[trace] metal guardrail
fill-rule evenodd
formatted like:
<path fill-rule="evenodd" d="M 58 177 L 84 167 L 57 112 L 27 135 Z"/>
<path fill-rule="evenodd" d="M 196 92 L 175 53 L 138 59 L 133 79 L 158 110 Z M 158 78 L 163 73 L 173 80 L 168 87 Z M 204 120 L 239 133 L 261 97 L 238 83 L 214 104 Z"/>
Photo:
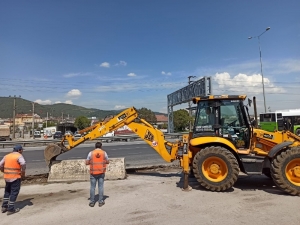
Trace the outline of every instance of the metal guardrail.
<path fill-rule="evenodd" d="M 17 144 L 19 144 L 23 146 L 23 147 L 28 146 L 35 146 L 46 145 L 52 143 L 56 143 L 60 142 L 60 139 L 44 139 L 36 140 L 38 139 L 33 139 L 32 140 L 28 140 L 8 141 L 1 141 L 0 143 L 0 147 L 4 148 L 7 147 L 12 147 Z M 108 137 L 100 137 L 93 140 L 86 140 L 86 142 L 91 142 L 99 140 L 108 142 L 117 141 L 128 141 L 126 142 L 137 140 L 142 140 L 138 135 L 134 134 L 132 135 L 120 135 Z M 183 135 L 180 133 L 166 133 L 164 134 L 165 138 L 179 138 Z"/>

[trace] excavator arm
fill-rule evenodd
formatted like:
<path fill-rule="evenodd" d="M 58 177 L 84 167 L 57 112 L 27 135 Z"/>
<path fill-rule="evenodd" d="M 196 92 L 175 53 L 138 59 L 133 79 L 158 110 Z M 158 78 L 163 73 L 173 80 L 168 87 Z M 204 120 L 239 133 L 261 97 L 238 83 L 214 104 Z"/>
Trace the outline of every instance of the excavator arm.
<path fill-rule="evenodd" d="M 154 149 L 158 152 L 158 153 L 165 161 L 170 162 L 175 161 L 178 157 L 178 149 L 183 146 L 183 142 L 179 141 L 172 143 L 165 140 L 164 135 L 161 131 L 157 129 L 143 119 L 139 119 L 137 111 L 134 107 L 131 107 L 118 114 L 118 115 L 111 118 L 107 121 L 100 122 L 92 126 L 79 131 L 79 133 L 89 132 L 77 140 L 76 141 L 72 135 L 67 135 L 63 137 L 59 144 L 51 144 L 47 146 L 44 152 L 45 161 L 49 167 L 52 161 L 59 155 L 69 151 L 87 140 L 92 140 L 100 137 L 108 133 L 116 130 L 126 125 Z"/>

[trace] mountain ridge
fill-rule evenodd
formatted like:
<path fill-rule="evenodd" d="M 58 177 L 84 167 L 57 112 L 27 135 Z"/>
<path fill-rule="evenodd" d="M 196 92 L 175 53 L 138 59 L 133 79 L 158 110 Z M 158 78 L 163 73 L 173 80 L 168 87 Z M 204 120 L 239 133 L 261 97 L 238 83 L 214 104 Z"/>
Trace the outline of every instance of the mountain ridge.
<path fill-rule="evenodd" d="M 93 117 L 100 118 L 104 118 L 110 115 L 115 115 L 119 113 L 124 110 L 106 110 L 96 109 L 95 107 L 91 108 L 87 108 L 71 104 L 62 103 L 58 103 L 50 105 L 42 105 L 38 103 L 34 103 L 34 112 L 42 117 L 42 118 L 46 118 L 48 112 L 48 117 L 64 117 L 64 118 L 68 117 L 75 118 L 79 116 Z M 13 118 L 14 97 L 0 97 L 0 118 Z M 27 100 L 22 98 L 17 97 L 15 98 L 16 106 L 16 114 L 31 114 L 33 106 L 32 105 L 32 101 Z M 157 112 L 153 112 L 157 115 L 168 115 L 166 114 Z"/>

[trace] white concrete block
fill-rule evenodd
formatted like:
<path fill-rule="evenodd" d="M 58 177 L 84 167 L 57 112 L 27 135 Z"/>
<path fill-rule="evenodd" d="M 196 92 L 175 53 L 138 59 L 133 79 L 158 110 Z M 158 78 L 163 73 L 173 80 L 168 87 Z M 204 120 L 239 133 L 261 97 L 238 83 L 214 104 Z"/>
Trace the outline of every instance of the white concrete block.
<path fill-rule="evenodd" d="M 81 159 L 77 160 L 68 160 L 54 161 L 50 169 L 48 178 L 48 182 L 60 182 L 83 181 L 90 181 L 90 166 L 85 164 L 85 159 Z M 110 163 L 108 165 L 107 170 L 105 176 L 105 180 L 112 180 L 125 179 L 126 177 L 125 162 L 125 158 L 109 158 Z"/>

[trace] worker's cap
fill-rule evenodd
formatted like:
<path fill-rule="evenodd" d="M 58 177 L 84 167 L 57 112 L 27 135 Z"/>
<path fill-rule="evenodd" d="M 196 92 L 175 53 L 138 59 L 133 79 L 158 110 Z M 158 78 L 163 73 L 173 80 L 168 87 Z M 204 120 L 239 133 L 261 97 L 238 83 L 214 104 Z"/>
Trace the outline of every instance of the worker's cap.
<path fill-rule="evenodd" d="M 18 152 L 16 151 L 24 150 L 22 146 L 20 145 L 15 145 L 13 149 L 13 151 Z"/>

